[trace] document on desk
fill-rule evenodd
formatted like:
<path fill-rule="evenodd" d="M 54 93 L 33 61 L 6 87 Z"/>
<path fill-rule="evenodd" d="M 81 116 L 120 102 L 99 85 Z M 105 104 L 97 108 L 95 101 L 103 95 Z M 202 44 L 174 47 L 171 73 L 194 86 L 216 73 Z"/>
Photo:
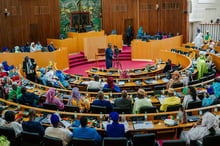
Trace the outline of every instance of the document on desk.
<path fill-rule="evenodd" d="M 129 131 L 129 126 L 127 121 L 123 122 L 120 122 L 120 124 L 123 124 L 125 128 L 125 132 Z M 106 121 L 102 122 L 104 129 L 107 130 L 107 125 L 112 124 L 113 121 L 111 120 L 110 122 Z"/>
<path fill-rule="evenodd" d="M 142 129 L 153 129 L 154 127 L 152 121 L 140 122 L 135 122 L 134 120 L 133 125 L 133 126 L 135 130 Z"/>

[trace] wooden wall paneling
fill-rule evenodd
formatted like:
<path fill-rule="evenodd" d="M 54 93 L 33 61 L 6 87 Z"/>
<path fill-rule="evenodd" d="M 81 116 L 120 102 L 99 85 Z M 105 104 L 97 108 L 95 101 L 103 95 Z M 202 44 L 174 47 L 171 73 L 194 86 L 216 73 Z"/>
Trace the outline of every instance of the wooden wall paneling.
<path fill-rule="evenodd" d="M 183 12 L 187 9 L 187 0 L 110 0 L 112 1 L 106 0 L 102 0 L 102 27 L 108 35 L 112 31 L 110 30 L 116 29 L 118 34 L 123 34 L 125 39 L 125 32 L 126 28 L 122 20 L 124 19 L 133 18 L 134 26 L 134 30 L 135 38 L 138 30 L 138 24 L 143 27 L 143 31 L 148 33 L 151 35 L 155 35 L 158 31 L 167 33 L 172 32 L 175 36 L 177 32 L 184 35 L 184 42 L 186 42 L 188 35 L 188 14 Z M 123 6 L 128 5 L 128 11 L 126 12 Z M 160 5 L 159 6 L 159 10 L 156 10 L 156 4 Z M 139 17 L 139 22 L 137 21 Z"/>
<path fill-rule="evenodd" d="M 5 46 L 12 48 L 17 45 L 22 46 L 28 41 L 36 41 L 40 40 L 43 45 L 46 45 L 46 38 L 58 38 L 60 33 L 60 17 L 59 4 L 59 0 L 4 0 L 0 0 L 0 27 L 2 28 L 0 31 L 1 35 L 0 36 L 0 50 Z M 11 15 L 7 17 L 4 15 L 4 9 L 7 8 Z"/>

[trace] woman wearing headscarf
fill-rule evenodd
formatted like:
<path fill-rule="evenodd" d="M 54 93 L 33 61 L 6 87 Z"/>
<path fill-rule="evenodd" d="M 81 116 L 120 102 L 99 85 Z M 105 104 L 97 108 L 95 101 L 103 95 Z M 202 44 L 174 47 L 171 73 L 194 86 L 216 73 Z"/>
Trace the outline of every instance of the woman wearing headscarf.
<path fill-rule="evenodd" d="M 3 61 L 5 62 L 2 62 L 3 67 L 4 65 L 4 69 L 5 71 L 9 71 L 15 68 L 14 67 L 13 65 L 11 66 L 10 67 L 7 63 L 7 61 Z"/>
<path fill-rule="evenodd" d="M 187 144 L 190 144 L 190 141 L 197 140 L 202 142 L 204 136 L 206 136 L 210 134 L 213 135 L 220 132 L 219 125 L 219 121 L 218 116 L 216 116 L 209 112 L 206 112 L 200 119 L 197 123 L 198 124 L 194 124 L 192 128 L 188 131 L 182 131 L 180 138 L 181 139 L 185 140 Z"/>
<path fill-rule="evenodd" d="M 70 84 L 65 80 L 66 76 L 62 71 L 58 70 L 57 69 L 56 73 L 55 73 L 59 81 L 56 83 L 62 88 L 69 88 L 70 86 Z"/>
<path fill-rule="evenodd" d="M 214 82 L 213 85 L 213 90 L 216 97 L 219 98 L 220 96 L 220 82 Z"/>
<path fill-rule="evenodd" d="M 124 124 L 119 124 L 119 114 L 116 112 L 111 112 L 109 116 L 111 118 L 109 119 L 113 121 L 112 124 L 107 125 L 106 132 L 108 137 L 124 137 L 125 135 L 125 128 Z"/>
<path fill-rule="evenodd" d="M 55 90 L 53 89 L 49 89 L 47 93 L 46 94 L 46 103 L 48 103 L 57 104 L 55 105 L 59 108 L 57 109 L 63 110 L 64 109 L 64 105 L 59 99 L 55 97 Z"/>
<path fill-rule="evenodd" d="M 15 53 L 21 53 L 19 46 L 15 46 Z"/>
<path fill-rule="evenodd" d="M 137 37 L 138 36 L 143 36 L 144 35 L 143 30 L 143 28 L 141 26 L 138 31 Z"/>
<path fill-rule="evenodd" d="M 193 101 L 200 101 L 200 100 L 197 95 L 196 92 L 195 88 L 191 86 L 187 89 L 187 95 L 184 97 L 182 105 L 187 109 L 188 108 L 188 104 Z"/>
<path fill-rule="evenodd" d="M 45 68 L 40 68 L 39 72 L 40 70 L 40 75 L 39 79 L 42 81 L 43 85 L 45 85 L 46 87 L 47 83 L 46 85 L 47 77 L 45 76 L 46 70 Z"/>
<path fill-rule="evenodd" d="M 36 51 L 36 47 L 34 42 L 32 42 L 30 46 L 30 52 L 35 52 Z"/>
<path fill-rule="evenodd" d="M 174 83 L 175 84 L 182 82 L 180 80 L 180 73 L 177 71 L 175 71 L 172 76 L 172 79 L 170 79 L 166 86 L 169 90 L 170 87 L 171 89 Z"/>
<path fill-rule="evenodd" d="M 3 53 L 9 53 L 9 51 L 7 47 L 4 47 L 3 49 Z"/>
<path fill-rule="evenodd" d="M 112 76 L 111 78 L 110 76 L 107 80 L 107 84 L 104 85 L 103 89 L 111 89 L 116 92 L 121 92 L 120 88 L 118 86 L 114 85 L 113 80 Z"/>
<path fill-rule="evenodd" d="M 69 97 L 67 105 L 68 103 L 68 105 L 77 106 L 81 108 L 85 108 L 87 110 L 91 109 L 90 108 L 90 104 L 88 100 L 86 100 L 84 101 L 81 97 L 79 92 L 79 88 L 75 87 L 72 89 L 72 95 Z"/>
<path fill-rule="evenodd" d="M 204 73 L 207 73 L 208 71 L 208 67 L 206 63 L 206 59 L 204 55 L 205 55 L 205 52 L 200 51 L 200 55 L 197 61 L 197 66 L 198 74 L 198 78 L 199 80 L 202 76 L 203 78 Z"/>

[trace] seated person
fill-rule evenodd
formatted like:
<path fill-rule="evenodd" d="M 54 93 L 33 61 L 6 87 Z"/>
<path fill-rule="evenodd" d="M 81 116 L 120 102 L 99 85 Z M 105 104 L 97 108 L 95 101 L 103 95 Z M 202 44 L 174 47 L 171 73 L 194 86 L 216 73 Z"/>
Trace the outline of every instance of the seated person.
<path fill-rule="evenodd" d="M 56 78 L 55 73 L 57 71 L 50 69 L 48 69 L 48 71 L 45 75 L 45 76 L 47 80 L 52 86 L 57 82 L 55 78 Z"/>
<path fill-rule="evenodd" d="M 44 68 L 40 68 L 39 72 L 40 70 L 40 78 L 39 76 L 40 81 L 44 84 L 43 85 L 47 86 L 47 80 L 46 73 L 46 69 Z"/>
<path fill-rule="evenodd" d="M 202 142 L 203 138 L 204 137 L 208 135 L 215 135 L 215 134 L 220 132 L 219 125 L 219 121 L 218 116 L 216 116 L 209 112 L 207 112 L 199 119 L 196 124 L 194 124 L 192 128 L 188 131 L 182 131 L 181 134 L 180 139 L 186 141 L 187 145 L 190 145 L 190 141 L 198 140 L 198 141 Z"/>
<path fill-rule="evenodd" d="M 81 127 L 79 128 L 74 128 L 72 133 L 72 137 L 75 138 L 90 139 L 94 139 L 96 143 L 102 142 L 101 141 L 101 137 L 97 131 L 95 130 L 97 129 L 87 127 L 87 125 L 88 121 L 86 117 L 81 117 L 80 120 Z"/>
<path fill-rule="evenodd" d="M 39 40 L 36 45 L 36 50 L 41 50 L 43 48 Z"/>
<path fill-rule="evenodd" d="M 59 110 L 63 110 L 64 108 L 64 104 L 58 99 L 60 98 L 56 98 L 55 95 L 55 90 L 53 89 L 49 89 L 47 93 L 46 94 L 46 101 L 45 102 L 47 103 L 56 104 L 56 105 Z"/>
<path fill-rule="evenodd" d="M 94 102 L 90 105 L 103 106 L 107 107 L 108 111 L 110 112 L 112 109 L 112 103 L 111 105 L 110 101 L 106 100 L 104 100 L 104 95 L 103 91 L 99 91 L 97 95 L 98 96 L 98 100 L 92 101 Z"/>
<path fill-rule="evenodd" d="M 53 127 L 47 127 L 45 131 L 45 136 L 47 136 L 61 139 L 63 142 L 63 146 L 65 146 L 70 142 L 72 133 L 70 132 L 68 128 L 65 128 L 65 127 L 61 121 L 60 122 L 60 117 L 58 115 L 54 114 L 52 114 L 50 118 L 52 126 Z"/>
<path fill-rule="evenodd" d="M 15 132 L 16 135 L 20 134 L 22 131 L 22 125 L 19 123 L 13 120 L 15 120 L 15 115 L 14 111 L 11 111 L 9 110 L 5 112 L 3 116 L 4 118 L 5 119 L 0 119 L 0 126 L 4 127 L 13 128 Z"/>
<path fill-rule="evenodd" d="M 23 122 L 22 125 L 23 131 L 38 133 L 42 138 L 44 135 L 45 130 L 44 128 L 39 121 L 35 121 L 36 113 L 37 112 L 33 109 L 30 109 L 29 112 L 29 121 Z"/>
<path fill-rule="evenodd" d="M 116 92 L 121 92 L 120 88 L 118 86 L 114 85 L 113 80 L 113 78 L 112 77 L 108 77 L 107 82 L 108 83 L 104 85 L 103 89 L 111 89 Z"/>
<path fill-rule="evenodd" d="M 207 88 L 207 93 L 204 93 L 204 96 L 202 100 L 202 107 L 208 106 L 212 105 L 217 98 L 214 93 L 214 89 L 212 85 L 211 87 Z"/>
<path fill-rule="evenodd" d="M 58 81 L 56 83 L 57 86 L 60 86 L 61 89 L 68 88 L 70 88 L 70 84 L 65 80 L 66 76 L 62 71 L 58 70 L 57 70 L 55 74 L 58 79 Z"/>
<path fill-rule="evenodd" d="M 166 86 L 168 89 L 172 87 L 174 83 L 175 84 L 182 82 L 180 80 L 180 73 L 177 71 L 175 71 L 172 76 L 172 79 L 170 79 Z"/>
<path fill-rule="evenodd" d="M 168 97 L 164 99 L 164 100 L 160 108 L 160 111 L 165 111 L 166 112 L 168 106 L 171 105 L 176 105 L 181 103 L 181 101 L 179 97 L 175 96 L 174 95 L 174 89 L 173 88 L 169 88 L 168 91 Z"/>
<path fill-rule="evenodd" d="M 214 95 L 218 98 L 220 98 L 220 82 L 214 82 L 213 85 L 213 89 Z"/>
<path fill-rule="evenodd" d="M 18 98 L 20 98 L 21 94 L 22 96 L 21 91 L 21 87 L 17 86 L 17 82 L 13 82 L 12 85 L 12 89 L 9 93 L 9 95 L 8 99 L 13 101 L 17 101 Z"/>
<path fill-rule="evenodd" d="M 39 101 L 37 100 L 39 100 L 39 96 L 35 95 L 34 93 L 30 93 L 26 91 L 26 87 L 24 86 L 22 86 L 21 89 L 22 96 L 21 94 L 20 99 L 19 97 L 17 101 L 19 104 L 23 104 L 36 107 L 41 107 L 35 103 L 35 100 Z"/>
<path fill-rule="evenodd" d="M 192 72 L 189 70 L 187 70 L 185 76 L 184 75 L 181 79 L 181 83 L 182 81 L 183 85 L 187 86 L 189 82 L 193 81 Z"/>
<path fill-rule="evenodd" d="M 36 47 L 34 42 L 32 42 L 30 46 L 30 52 L 35 52 L 36 51 Z"/>
<path fill-rule="evenodd" d="M 67 102 L 68 105 L 77 106 L 81 108 L 83 108 L 87 110 L 91 109 L 90 108 L 90 103 L 86 101 L 84 101 L 80 95 L 79 90 L 79 88 L 75 87 L 72 89 L 72 94 L 73 95 L 69 96 L 68 103 Z"/>
<path fill-rule="evenodd" d="M 119 119 L 119 114 L 117 112 L 113 112 L 109 114 L 110 119 L 114 122 L 111 124 L 107 125 L 107 129 L 106 132 L 108 137 L 124 137 L 125 135 L 125 128 L 123 124 L 120 124 L 118 123 Z"/>
<path fill-rule="evenodd" d="M 92 88 L 96 88 L 101 90 L 102 89 L 102 85 L 99 80 L 99 75 L 94 75 L 94 81 L 90 81 L 87 86 L 87 89 Z"/>
<path fill-rule="evenodd" d="M 125 90 L 123 90 L 121 96 L 123 97 L 119 98 L 116 98 L 114 102 L 115 107 L 126 108 L 130 109 L 131 112 L 132 106 L 132 101 L 129 99 L 127 99 L 127 91 Z"/>
<path fill-rule="evenodd" d="M 147 107 L 152 107 L 153 106 L 150 99 L 145 98 L 145 91 L 143 89 L 139 89 L 137 93 L 137 95 L 138 99 L 136 99 L 133 107 L 133 114 L 139 114 L 140 112 L 140 108 L 142 107 L 149 106 Z"/>
<path fill-rule="evenodd" d="M 6 47 L 3 48 L 3 53 L 9 53 L 9 49 Z"/>
<path fill-rule="evenodd" d="M 24 52 L 30 52 L 30 46 L 28 41 L 24 47 Z"/>
<path fill-rule="evenodd" d="M 7 61 L 3 61 L 5 62 L 2 62 L 3 67 L 4 65 L 4 69 L 5 71 L 9 71 L 15 68 L 14 67 L 13 65 L 11 66 L 10 67 L 7 63 Z"/>
<path fill-rule="evenodd" d="M 21 50 L 19 46 L 15 46 L 15 53 L 21 53 Z"/>
<path fill-rule="evenodd" d="M 212 60 L 212 56 L 208 54 L 206 54 L 206 63 L 208 67 L 208 69 L 211 69 L 213 63 Z"/>
<path fill-rule="evenodd" d="M 54 43 L 52 41 L 49 46 L 48 44 L 48 51 L 51 52 L 55 51 L 56 50 L 54 46 Z"/>
<path fill-rule="evenodd" d="M 188 104 L 193 101 L 200 101 L 200 100 L 197 95 L 195 88 L 191 86 L 189 86 L 187 90 L 187 95 L 184 97 L 182 105 L 183 105 L 184 108 L 185 106 L 186 110 L 188 108 Z"/>

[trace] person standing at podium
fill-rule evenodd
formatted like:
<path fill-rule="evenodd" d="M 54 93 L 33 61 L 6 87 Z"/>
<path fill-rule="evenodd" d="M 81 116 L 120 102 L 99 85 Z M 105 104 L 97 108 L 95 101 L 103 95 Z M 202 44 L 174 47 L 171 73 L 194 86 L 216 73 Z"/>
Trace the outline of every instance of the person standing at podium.
<path fill-rule="evenodd" d="M 111 48 L 112 48 L 112 44 L 110 43 L 109 42 L 108 47 L 105 51 L 106 63 L 106 69 L 112 68 L 113 54 L 113 52 Z"/>

